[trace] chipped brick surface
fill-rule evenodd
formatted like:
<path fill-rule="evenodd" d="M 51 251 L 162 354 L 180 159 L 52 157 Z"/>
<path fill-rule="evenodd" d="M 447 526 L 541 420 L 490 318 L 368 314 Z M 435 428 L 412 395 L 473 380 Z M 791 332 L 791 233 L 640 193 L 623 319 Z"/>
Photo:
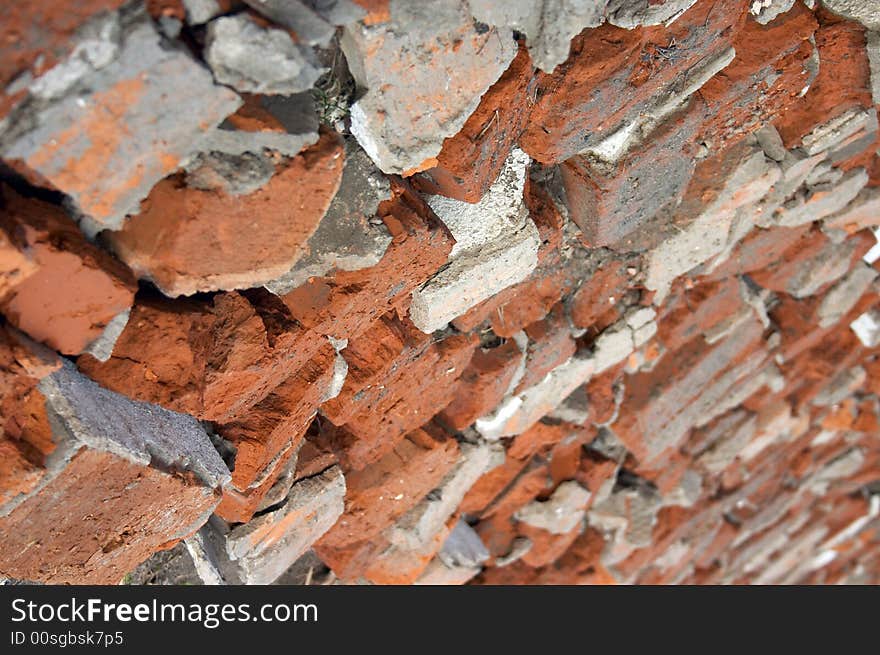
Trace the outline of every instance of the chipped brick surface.
<path fill-rule="evenodd" d="M 0 9 L 0 436 L 0 577 L 36 582 L 116 584 L 137 567 L 170 572 L 168 548 L 188 554 L 186 579 L 211 584 L 880 584 L 880 154 L 877 12 L 861 0 L 666 0 L 569 3 L 480 0 L 287 2 L 273 0 L 156 2 L 95 0 L 68 7 L 35 1 L 17 11 Z"/>

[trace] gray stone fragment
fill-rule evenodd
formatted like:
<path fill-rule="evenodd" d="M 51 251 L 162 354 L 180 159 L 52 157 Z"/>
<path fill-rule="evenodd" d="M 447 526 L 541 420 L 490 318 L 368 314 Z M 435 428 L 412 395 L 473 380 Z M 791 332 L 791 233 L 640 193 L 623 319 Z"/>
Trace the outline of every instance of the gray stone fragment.
<path fill-rule="evenodd" d="M 745 156 L 730 175 L 714 201 L 704 207 L 701 213 L 681 231 L 652 250 L 649 255 L 646 287 L 659 291 L 655 304 L 662 302 L 672 281 L 680 275 L 730 250 L 729 245 L 743 232 L 732 229 L 738 218 L 746 217 L 753 220 L 756 213 L 752 206 L 761 200 L 779 179 L 781 174 L 780 167 L 765 157 L 763 151 L 756 149 Z"/>
<path fill-rule="evenodd" d="M 592 377 L 595 370 L 595 364 L 592 357 L 582 354 L 577 354 L 550 372 L 545 378 L 535 385 L 516 395 L 508 397 L 491 413 L 475 421 L 475 428 L 485 439 L 496 440 L 506 436 L 512 436 L 522 433 L 560 405 L 566 397 Z"/>
<path fill-rule="evenodd" d="M 880 30 L 880 5 L 874 0 L 821 0 L 822 4 L 831 11 L 851 19 L 858 21 L 870 30 Z"/>
<path fill-rule="evenodd" d="M 838 146 L 848 138 L 866 128 L 870 128 L 876 121 L 876 115 L 867 110 L 855 108 L 816 127 L 802 139 L 802 147 L 808 156 L 830 150 Z"/>
<path fill-rule="evenodd" d="M 592 506 L 587 515 L 589 524 L 612 535 L 612 550 L 615 545 L 620 547 L 616 557 L 613 553 L 609 563 L 613 563 L 621 556 L 625 557 L 632 549 L 647 546 L 651 543 L 652 534 L 658 511 L 662 508 L 662 501 L 657 494 L 644 491 L 640 489 L 627 488 L 616 491 L 605 500 Z"/>
<path fill-rule="evenodd" d="M 626 457 L 628 451 L 613 431 L 603 426 L 599 431 L 597 437 L 589 444 L 589 448 L 601 454 L 608 459 L 620 462 Z"/>
<path fill-rule="evenodd" d="M 840 181 L 844 177 L 844 172 L 837 168 L 833 167 L 832 162 L 825 160 L 817 165 L 806 178 L 805 183 L 808 187 L 818 186 L 823 184 L 832 185 Z"/>
<path fill-rule="evenodd" d="M 496 559 L 495 565 L 499 567 L 507 566 L 520 559 L 531 550 L 533 546 L 533 542 L 529 539 L 525 537 L 517 537 L 514 541 L 509 552 L 505 555 Z"/>
<path fill-rule="evenodd" d="M 34 80 L 28 90 L 34 97 L 44 100 L 59 98 L 69 91 L 73 86 L 94 72 L 103 68 L 112 62 L 118 55 L 122 37 L 122 26 L 119 14 L 114 12 L 101 15 L 90 21 L 78 31 L 76 45 L 69 56 Z"/>
<path fill-rule="evenodd" d="M 790 10 L 795 5 L 795 0 L 751 0 L 749 12 L 759 24 L 765 25 L 771 22 L 780 15 Z"/>
<path fill-rule="evenodd" d="M 186 183 L 188 187 L 205 190 L 220 190 L 225 194 L 234 196 L 251 194 L 264 186 L 275 174 L 275 164 L 269 157 L 248 152 L 236 155 L 216 151 L 205 153 L 199 153 L 187 166 Z"/>
<path fill-rule="evenodd" d="M 828 155 L 829 159 L 834 165 L 838 165 L 874 147 L 875 147 L 879 126 L 876 108 L 871 108 L 867 113 L 867 117 L 865 125 L 853 135 L 831 149 Z"/>
<path fill-rule="evenodd" d="M 578 392 L 576 390 L 565 398 L 559 406 L 549 413 L 550 417 L 578 425 L 584 425 L 589 417 L 589 405 L 585 391 Z"/>
<path fill-rule="evenodd" d="M 814 294 L 822 287 L 841 278 L 849 272 L 850 262 L 857 246 L 854 241 L 850 240 L 839 243 L 830 242 L 812 258 L 805 262 L 796 273 L 792 275 L 786 283 L 786 291 L 796 298 L 803 298 Z"/>
<path fill-rule="evenodd" d="M 829 407 L 838 404 L 852 394 L 863 385 L 867 378 L 867 373 L 863 367 L 859 366 L 855 366 L 842 371 L 834 376 L 820 391 L 812 401 L 814 405 L 822 407 Z"/>
<path fill-rule="evenodd" d="M 128 322 L 131 310 L 130 308 L 121 312 L 112 318 L 107 324 L 99 337 L 94 340 L 83 352 L 90 354 L 100 361 L 105 362 L 111 357 L 115 344 Z"/>
<path fill-rule="evenodd" d="M 127 16 L 121 23 L 118 47 L 96 48 L 97 53 L 76 55 L 89 61 L 90 68 L 70 84 L 51 85 L 17 106 L 0 138 L 0 152 L 5 160 L 18 160 L 68 196 L 73 210 L 81 216 L 81 228 L 91 236 L 103 229 L 119 229 L 127 214 L 138 211 L 140 202 L 158 181 L 174 171 L 196 151 L 203 135 L 240 106 L 240 98 L 230 90 L 214 85 L 209 73 L 182 50 L 164 42 L 147 16 Z M 113 133 L 121 138 L 107 139 L 99 135 Z M 65 60 L 58 65 L 67 66 L 71 60 Z M 170 110 L 157 112 L 159 106 Z"/>
<path fill-rule="evenodd" d="M 221 8 L 217 0 L 182 0 L 185 10 L 187 23 L 191 25 L 201 25 L 221 14 Z"/>
<path fill-rule="evenodd" d="M 255 513 L 260 513 L 281 503 L 287 498 L 296 478 L 296 469 L 298 461 L 298 454 L 303 442 L 299 442 L 296 447 L 296 451 L 286 462 L 276 481 L 265 495 L 258 505 Z M 258 487 L 266 478 L 277 470 L 277 462 L 273 461 L 264 470 L 256 481 L 248 487 L 252 488 Z M 279 460 L 288 452 L 289 448 L 286 448 L 277 456 Z"/>
<path fill-rule="evenodd" d="M 185 547 L 191 558 L 197 575 L 204 585 L 223 585 L 227 584 L 221 573 L 217 564 L 212 556 L 210 550 L 206 545 L 203 533 L 200 531 L 184 541 Z"/>
<path fill-rule="evenodd" d="M 779 164 L 780 176 L 769 192 L 760 202 L 756 208 L 755 225 L 766 228 L 776 226 L 776 217 L 775 213 L 803 184 L 812 171 L 816 167 L 825 159 L 826 155 L 822 153 L 808 157 L 801 150 L 794 150 L 786 154 L 784 158 Z"/>
<path fill-rule="evenodd" d="M 571 40 L 584 29 L 601 25 L 604 20 L 606 0 L 568 1 L 562 0 L 470 0 L 471 13 L 478 21 L 498 28 L 517 31 L 525 35 L 531 59 L 539 69 L 549 73 L 568 58 Z"/>
<path fill-rule="evenodd" d="M 457 133 L 479 104 L 480 98 L 508 67 L 516 53 L 516 44 L 509 30 L 478 31 L 465 3 L 454 0 L 390 0 L 390 22 L 369 26 L 358 23 L 346 27 L 340 42 L 353 77 L 366 92 L 351 108 L 351 132 L 380 169 L 388 173 L 402 173 L 422 166 L 441 151 L 444 139 Z"/>
<path fill-rule="evenodd" d="M 94 449 L 112 453 L 134 463 L 170 471 L 188 471 L 193 473 L 208 487 L 217 488 L 227 483 L 232 477 L 199 422 L 191 416 L 177 413 L 149 403 L 132 400 L 102 387 L 78 372 L 72 363 L 66 361 L 62 368 L 43 379 L 37 388 L 45 395 L 50 419 L 63 428 L 65 433 L 80 443 Z"/>
<path fill-rule="evenodd" d="M 824 496 L 833 482 L 840 479 L 850 477 L 860 470 L 865 461 L 865 454 L 860 448 L 852 448 L 823 466 L 817 471 L 805 482 L 805 486 L 816 496 Z"/>
<path fill-rule="evenodd" d="M 862 314 L 850 324 L 850 328 L 854 331 L 864 346 L 868 348 L 874 348 L 880 344 L 880 311 L 872 309 Z"/>
<path fill-rule="evenodd" d="M 318 141 L 318 121 L 313 98 L 309 92 L 291 95 L 261 96 L 258 100 L 261 108 L 265 110 L 283 126 L 286 131 L 249 131 L 236 129 L 229 120 L 225 121 L 216 129 L 209 132 L 200 143 L 201 153 L 221 153 L 225 155 L 237 156 L 247 153 L 260 155 L 267 151 L 274 151 L 291 158 Z M 190 164 L 187 169 L 192 169 L 194 164 Z"/>
<path fill-rule="evenodd" d="M 513 30 L 525 35 L 528 49 L 532 60 L 538 68 L 545 72 L 550 73 L 569 56 L 571 40 L 585 29 L 597 27 L 606 21 L 626 29 L 671 23 L 686 10 L 695 4 L 696 0 L 668 0 L 659 3 L 646 0 L 470 0 L 469 4 L 475 20 L 500 29 Z"/>
<path fill-rule="evenodd" d="M 327 21 L 336 26 L 343 26 L 361 19 L 367 15 L 367 11 L 362 7 L 351 0 L 304 0 L 303 4 L 305 4 L 312 9 Z"/>
<path fill-rule="evenodd" d="M 438 554 L 441 561 L 449 567 L 461 566 L 471 568 L 479 567 L 490 558 L 490 553 L 476 532 L 466 522 L 459 520 L 447 538 Z"/>
<path fill-rule="evenodd" d="M 297 0 L 244 0 L 247 4 L 260 13 L 281 25 L 294 31 L 299 41 L 306 44 L 326 46 L 332 38 L 335 32 L 333 24 L 317 13 L 313 6 L 339 4 L 330 2 L 301 2 Z"/>
<path fill-rule="evenodd" d="M 873 98 L 875 104 L 880 104 L 880 31 L 870 31 L 867 36 L 867 50 L 871 74 L 871 85 Z"/>
<path fill-rule="evenodd" d="M 603 131 L 589 137 L 581 153 L 589 155 L 600 170 L 604 168 L 610 173 L 615 165 L 623 160 L 633 147 L 650 137 L 653 131 L 667 119 L 680 110 L 687 99 L 718 73 L 732 63 L 736 54 L 734 48 L 729 47 L 719 52 L 706 56 L 682 74 L 672 80 L 652 97 L 640 105 L 637 115 L 628 115 L 625 121 L 607 131 Z M 689 181 L 692 168 L 688 166 L 681 171 L 669 172 L 677 176 L 685 176 Z"/>
<path fill-rule="evenodd" d="M 339 468 L 334 466 L 320 474 L 297 482 L 291 489 L 285 503 L 277 508 L 254 517 L 247 523 L 231 527 L 215 516 L 201 531 L 206 550 L 225 580 L 231 584 L 269 584 L 276 580 L 334 524 L 344 509 L 345 481 Z"/>
<path fill-rule="evenodd" d="M 391 242 L 391 236 L 383 221 L 375 218 L 379 204 L 390 197 L 390 186 L 388 180 L 374 165 L 367 155 L 354 144 L 348 143 L 346 150 L 346 159 L 340 186 L 327 211 L 317 228 L 308 241 L 308 253 L 301 258 L 287 274 L 266 284 L 266 288 L 279 295 L 285 294 L 305 283 L 311 277 L 323 276 L 334 270 L 352 271 L 376 265 L 381 259 Z"/>
<path fill-rule="evenodd" d="M 728 467 L 742 451 L 752 438 L 757 430 L 757 421 L 754 415 L 749 414 L 743 410 L 736 410 L 721 419 L 707 432 L 706 438 L 710 444 L 695 460 L 697 464 L 712 475 L 718 475 Z"/>
<path fill-rule="evenodd" d="M 694 505 L 700 497 L 703 489 L 702 485 L 703 479 L 701 475 L 692 469 L 688 469 L 683 476 L 681 482 L 671 491 L 663 496 L 663 502 L 665 506 L 675 506 L 690 507 Z"/>
<path fill-rule="evenodd" d="M 341 353 L 348 345 L 348 339 L 338 339 L 331 337 L 327 337 L 336 351 L 336 357 L 334 363 L 334 369 L 333 376 L 326 392 L 322 397 L 323 402 L 336 398 L 341 391 L 347 377 L 349 368 L 348 363 Z"/>
<path fill-rule="evenodd" d="M 516 519 L 533 527 L 545 530 L 553 534 L 567 534 L 580 524 L 584 517 L 586 505 L 591 496 L 590 492 L 572 480 L 560 484 L 547 501 L 533 501 L 518 510 L 514 515 Z"/>
<path fill-rule="evenodd" d="M 218 18 L 209 24 L 204 55 L 218 82 L 229 85 L 240 91 L 252 93 L 290 95 L 310 89 L 326 69 L 320 66 L 314 54 L 308 47 L 295 43 L 288 33 L 280 29 L 260 27 L 245 15 Z"/>
<path fill-rule="evenodd" d="M 642 26 L 668 25 L 697 2 L 694 0 L 666 0 L 662 2 L 653 2 L 649 0 L 611 0 L 607 3 L 608 21 L 613 25 L 627 29 L 635 29 Z"/>
<path fill-rule="evenodd" d="M 656 312 L 651 308 L 641 308 L 630 312 L 625 318 L 603 331 L 595 341 L 593 356 L 595 368 L 594 374 L 599 374 L 627 358 L 635 349 L 640 347 L 656 333 L 657 325 L 653 320 Z"/>
<path fill-rule="evenodd" d="M 425 197 L 428 203 L 457 240 L 450 253 L 447 266 L 412 294 L 410 317 L 419 329 L 428 333 L 439 329 L 474 306 L 509 286 L 523 280 L 537 266 L 537 252 L 541 242 L 537 228 L 529 216 L 523 201 L 523 192 L 529 157 L 517 147 L 509 156 L 498 178 L 479 202 L 474 204 L 434 195 Z"/>
<path fill-rule="evenodd" d="M 834 285 L 825 295 L 818 309 L 819 325 L 822 328 L 830 327 L 851 310 L 877 277 L 877 273 L 873 268 L 862 262 L 858 263 L 849 274 Z"/>
<path fill-rule="evenodd" d="M 763 150 L 766 156 L 777 162 L 781 162 L 785 160 L 787 152 L 781 137 L 776 129 L 772 124 L 768 124 L 755 133 L 758 143 Z"/>

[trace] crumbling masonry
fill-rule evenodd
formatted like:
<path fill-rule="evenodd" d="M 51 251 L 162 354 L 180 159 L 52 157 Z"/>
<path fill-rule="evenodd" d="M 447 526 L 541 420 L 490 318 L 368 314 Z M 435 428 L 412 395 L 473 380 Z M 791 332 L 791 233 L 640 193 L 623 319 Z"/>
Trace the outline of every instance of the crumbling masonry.
<path fill-rule="evenodd" d="M 880 583 L 880 129 L 880 6 L 872 0 L 224 0 L 27 0 L 0 9 L 0 579 L 55 583 L 139 582 L 453 584 L 638 583 Z"/>

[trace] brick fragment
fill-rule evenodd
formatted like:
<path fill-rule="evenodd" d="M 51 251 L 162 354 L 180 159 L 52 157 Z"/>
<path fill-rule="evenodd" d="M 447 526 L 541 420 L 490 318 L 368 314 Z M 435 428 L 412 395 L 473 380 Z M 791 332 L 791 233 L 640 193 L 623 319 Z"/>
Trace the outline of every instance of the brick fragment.
<path fill-rule="evenodd" d="M 51 457 L 38 464 L 44 471 L 37 484 L 8 499 L 2 507 L 3 544 L 0 571 L 3 576 L 55 583 L 114 584 L 149 555 L 197 531 L 220 500 L 219 488 L 229 480 L 229 472 L 196 419 L 145 403 L 133 401 L 102 388 L 80 374 L 68 363 L 44 378 L 33 392 L 43 396 L 51 443 Z"/>
<path fill-rule="evenodd" d="M 225 581 L 232 584 L 270 584 L 278 578 L 323 534 L 333 525 L 343 511 L 343 497 L 345 493 L 345 480 L 338 467 L 332 467 L 324 472 L 296 483 L 281 507 L 260 515 L 247 523 L 230 528 L 221 521 L 214 519 L 202 529 L 200 533 Z"/>
<path fill-rule="evenodd" d="M 489 31 L 479 34 L 465 7 L 454 0 L 443 0 L 433 4 L 429 13 L 417 3 L 409 2 L 391 6 L 389 21 L 370 26 L 359 23 L 346 27 L 341 44 L 355 79 L 367 92 L 351 109 L 352 133 L 379 168 L 388 173 L 407 173 L 432 167 L 441 150 L 443 139 L 457 133 L 477 107 L 481 96 L 505 71 L 516 54 L 516 44 L 509 31 Z M 467 76 L 456 73 L 462 70 L 471 71 Z"/>
<path fill-rule="evenodd" d="M 247 296 L 234 292 L 215 295 L 211 300 L 174 301 L 147 295 L 137 301 L 127 324 L 116 344 L 113 355 L 107 362 L 100 362 L 90 355 L 82 355 L 77 363 L 80 370 L 106 387 L 125 395 L 210 420 L 229 422 L 262 400 L 274 389 L 298 370 L 327 343 L 325 338 L 305 329 L 294 320 L 280 300 L 267 292 L 249 291 Z"/>
<path fill-rule="evenodd" d="M 99 339 L 116 317 L 128 311 L 132 305 L 136 288 L 131 271 L 85 239 L 72 219 L 58 207 L 37 199 L 24 197 L 8 187 L 3 187 L 0 214 L 0 243 L 3 272 L 0 276 L 0 309 L 11 322 L 34 338 L 68 355 L 78 355 Z"/>
<path fill-rule="evenodd" d="M 446 139 L 437 158 L 437 164 L 413 178 L 415 186 L 423 193 L 438 195 L 476 204 L 487 192 L 502 171 L 505 161 L 525 126 L 536 87 L 534 68 L 526 51 L 521 49 L 507 70 L 483 96 L 479 105 L 458 133 Z"/>
<path fill-rule="evenodd" d="M 120 231 L 107 236 L 111 247 L 140 277 L 152 281 L 168 296 L 191 295 L 198 292 L 255 287 L 271 281 L 288 272 L 307 252 L 308 243 L 324 217 L 340 184 L 344 159 L 341 143 L 332 134 L 325 134 L 319 143 L 291 159 L 284 158 L 269 168 L 272 172 L 266 184 L 251 193 L 233 196 L 219 189 L 204 189 L 187 185 L 182 174 L 167 178 L 156 185 L 142 204 L 140 213 L 130 217 Z"/>
<path fill-rule="evenodd" d="M 16 112 L 34 114 L 22 127 L 5 136 L 0 151 L 5 159 L 69 196 L 82 215 L 81 226 L 90 235 L 104 229 L 119 229 L 126 215 L 137 212 L 139 204 L 154 184 L 171 173 L 198 148 L 199 139 L 240 105 L 239 97 L 228 89 L 214 85 L 209 74 L 179 48 L 165 47 L 149 19 L 136 12 L 110 15 L 107 19 L 113 26 L 102 33 L 107 46 L 99 51 L 111 55 L 82 68 L 76 65 L 77 58 L 60 64 L 55 79 L 40 78 L 44 86 L 32 91 L 30 101 L 19 105 Z M 174 97 L 175 110 L 155 113 L 168 97 Z M 83 89 L 83 94 L 67 92 L 73 87 Z M 73 82 L 66 67 L 75 67 Z"/>

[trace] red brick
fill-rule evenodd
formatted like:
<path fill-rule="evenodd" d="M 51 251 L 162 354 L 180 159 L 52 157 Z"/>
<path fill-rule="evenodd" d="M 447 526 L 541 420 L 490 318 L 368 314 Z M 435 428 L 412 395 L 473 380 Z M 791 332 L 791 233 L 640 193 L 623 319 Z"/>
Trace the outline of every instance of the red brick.
<path fill-rule="evenodd" d="M 327 342 L 314 358 L 277 387 L 236 421 L 215 426 L 216 433 L 235 448 L 235 459 L 231 484 L 224 491 L 224 497 L 215 512 L 229 522 L 244 522 L 250 519 L 264 497 L 285 470 L 285 464 L 296 452 L 330 385 L 336 354 L 332 346 Z"/>
<path fill-rule="evenodd" d="M 792 105 L 775 124 L 788 148 L 798 145 L 802 137 L 811 132 L 813 128 L 858 107 L 869 108 L 873 105 L 870 92 L 870 74 L 867 58 L 864 54 L 865 40 L 864 29 L 856 23 L 839 19 L 824 11 L 818 15 L 821 23 L 814 36 L 819 55 L 820 64 L 818 77 L 804 96 Z"/>
<path fill-rule="evenodd" d="M 219 294 L 208 300 L 171 300 L 145 295 L 138 299 L 127 325 L 117 341 L 113 356 L 105 363 L 87 355 L 81 356 L 77 363 L 81 370 L 104 386 L 135 399 L 154 403 L 201 418 L 223 422 L 232 420 L 263 399 L 276 387 L 305 364 L 327 341 L 302 327 L 288 314 L 286 307 L 271 294 L 254 290 L 245 295 L 234 292 Z"/>
<path fill-rule="evenodd" d="M 453 467 L 459 456 L 459 450 L 454 439 L 438 441 L 423 431 L 417 430 L 410 433 L 382 458 L 359 471 L 352 471 L 346 477 L 346 489 L 345 510 L 335 526 L 320 539 L 319 545 L 339 549 L 360 542 L 372 540 L 414 506 L 432 490 L 440 485 L 441 480 Z"/>
<path fill-rule="evenodd" d="M 536 87 L 535 71 L 526 49 L 521 47 L 519 53 L 505 73 L 482 97 L 479 105 L 458 134 L 445 140 L 436 165 L 413 178 L 414 183 L 421 192 L 441 195 L 472 203 L 478 202 L 498 176 L 508 155 L 524 128 L 530 112 Z"/>
<path fill-rule="evenodd" d="M 121 230 L 109 234 L 106 239 L 118 256 L 142 278 L 151 280 L 168 296 L 191 295 L 196 292 L 255 287 L 284 275 L 307 250 L 307 242 L 322 219 L 340 184 L 344 160 L 342 144 L 338 136 L 325 132 L 318 144 L 291 158 L 278 157 L 273 177 L 257 191 L 242 195 L 229 195 L 221 189 L 205 189 L 186 186 L 184 173 L 160 181 L 142 203 L 140 213 L 129 217 Z"/>
<path fill-rule="evenodd" d="M 378 213 L 390 231 L 393 239 L 381 261 L 375 266 L 357 271 L 339 271 L 330 277 L 316 277 L 284 296 L 283 300 L 293 316 L 305 326 L 319 333 L 342 339 L 348 339 L 356 336 L 382 315 L 393 309 L 407 308 L 411 292 L 426 281 L 444 265 L 454 242 L 451 234 L 422 200 L 405 183 L 392 181 L 393 198 L 381 204 Z"/>
<path fill-rule="evenodd" d="M 737 1 L 723 0 L 713 4 L 698 3 L 667 28 L 648 28 L 629 31 L 607 25 L 583 32 L 572 41 L 569 59 L 550 74 L 539 74 L 538 99 L 522 141 L 524 149 L 535 159 L 543 163 L 559 163 L 582 151 L 590 138 L 608 135 L 616 127 L 636 118 L 654 97 L 704 57 L 724 51 L 731 44 L 731 35 L 745 19 L 745 7 Z M 671 42 L 675 44 L 673 55 L 665 58 L 657 48 L 667 48 Z"/>
<path fill-rule="evenodd" d="M 58 207 L 36 199 L 23 197 L 7 186 L 0 189 L 0 234 L 5 242 L 0 253 L 1 266 L 0 309 L 11 322 L 37 340 L 46 343 L 64 354 L 73 355 L 81 353 L 93 341 L 99 337 L 112 318 L 131 307 L 136 289 L 134 278 L 129 270 L 104 252 L 87 241 L 71 218 Z"/>
<path fill-rule="evenodd" d="M 545 318 L 526 327 L 525 332 L 529 339 L 529 343 L 526 350 L 526 368 L 523 377 L 515 391 L 520 392 L 538 383 L 551 371 L 566 362 L 576 352 L 576 345 L 571 333 L 567 318 L 561 305 L 557 305 Z"/>

